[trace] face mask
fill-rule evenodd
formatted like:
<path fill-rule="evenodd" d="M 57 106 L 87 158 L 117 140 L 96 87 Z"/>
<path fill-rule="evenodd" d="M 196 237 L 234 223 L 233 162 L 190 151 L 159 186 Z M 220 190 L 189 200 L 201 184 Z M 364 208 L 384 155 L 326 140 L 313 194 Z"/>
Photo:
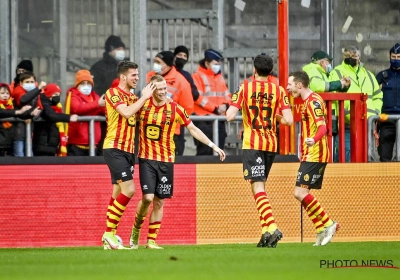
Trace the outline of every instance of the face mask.
<path fill-rule="evenodd" d="M 175 64 L 177 68 L 182 69 L 187 62 L 187 60 L 182 58 L 178 58 L 178 56 L 175 61 Z"/>
<path fill-rule="evenodd" d="M 391 68 L 396 69 L 400 69 L 400 60 L 396 60 L 392 59 L 390 61 Z"/>
<path fill-rule="evenodd" d="M 24 83 L 26 84 L 22 84 L 22 86 L 25 90 L 29 92 L 30 91 L 36 88 L 36 85 L 33 83 Z"/>
<path fill-rule="evenodd" d="M 52 106 L 53 105 L 57 105 L 60 101 L 60 96 L 53 96 L 51 99 Z"/>
<path fill-rule="evenodd" d="M 92 86 L 88 85 L 82 85 L 78 87 L 78 89 L 81 93 L 85 95 L 89 95 L 90 94 L 92 90 Z"/>
<path fill-rule="evenodd" d="M 158 74 L 162 72 L 162 66 L 156 63 L 154 63 L 153 66 L 153 70 L 154 70 L 156 74 Z"/>
<path fill-rule="evenodd" d="M 213 64 L 212 66 L 211 64 L 211 68 L 214 73 L 214 74 L 218 74 L 220 71 L 221 67 L 222 66 L 218 65 Z"/>
<path fill-rule="evenodd" d="M 329 63 L 326 67 L 326 73 L 330 73 L 332 70 L 332 65 L 330 64 Z"/>
<path fill-rule="evenodd" d="M 116 50 L 115 53 L 115 59 L 119 61 L 123 60 L 125 57 L 125 51 L 123 50 Z"/>
<path fill-rule="evenodd" d="M 355 59 L 351 57 L 347 58 L 344 59 L 345 64 L 347 64 L 353 67 L 357 65 L 357 59 Z"/>

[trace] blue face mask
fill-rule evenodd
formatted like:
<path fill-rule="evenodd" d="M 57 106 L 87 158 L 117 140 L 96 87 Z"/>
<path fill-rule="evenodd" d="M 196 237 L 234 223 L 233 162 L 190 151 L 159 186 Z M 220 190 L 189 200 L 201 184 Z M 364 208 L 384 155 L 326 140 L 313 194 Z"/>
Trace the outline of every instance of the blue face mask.
<path fill-rule="evenodd" d="M 24 83 L 26 84 L 22 84 L 22 87 L 28 92 L 36 88 L 36 87 L 35 83 Z"/>
<path fill-rule="evenodd" d="M 332 65 L 330 64 L 329 63 L 326 67 L 326 73 L 330 73 L 332 70 Z"/>
<path fill-rule="evenodd" d="M 400 60 L 396 60 L 392 59 L 390 61 L 391 68 L 396 69 L 394 70 L 400 69 Z"/>

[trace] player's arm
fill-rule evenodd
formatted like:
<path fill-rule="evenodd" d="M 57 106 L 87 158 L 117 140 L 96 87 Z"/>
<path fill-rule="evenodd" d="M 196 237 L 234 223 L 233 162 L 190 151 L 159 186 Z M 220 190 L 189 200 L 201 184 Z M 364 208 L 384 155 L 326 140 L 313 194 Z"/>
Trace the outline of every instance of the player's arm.
<path fill-rule="evenodd" d="M 320 140 L 321 140 L 324 135 L 326 135 L 327 131 L 327 129 L 325 121 L 320 121 L 316 123 L 317 127 L 317 131 L 314 137 L 307 138 L 306 137 L 305 142 L 308 146 L 312 146 Z"/>
<path fill-rule="evenodd" d="M 191 122 L 191 123 L 186 126 L 186 127 L 191 135 L 196 139 L 202 143 L 209 146 L 220 156 L 220 159 L 222 162 L 225 158 L 226 157 L 225 152 L 215 145 L 204 133 Z"/>
<path fill-rule="evenodd" d="M 234 106 L 230 106 L 226 112 L 226 117 L 227 121 L 233 121 L 237 115 L 237 114 L 239 110 L 238 108 Z"/>
<path fill-rule="evenodd" d="M 151 84 L 146 85 L 144 89 L 142 91 L 142 96 L 133 104 L 129 105 L 129 106 L 125 104 L 121 104 L 116 107 L 116 111 L 125 118 L 127 119 L 131 117 L 133 115 L 137 113 L 147 100 L 151 97 L 153 93 L 156 88 L 154 84 L 150 83 Z"/>
<path fill-rule="evenodd" d="M 278 122 L 284 125 L 291 126 L 293 123 L 293 115 L 291 109 L 285 109 L 283 110 L 282 111 L 282 115 L 276 115 L 276 118 Z"/>

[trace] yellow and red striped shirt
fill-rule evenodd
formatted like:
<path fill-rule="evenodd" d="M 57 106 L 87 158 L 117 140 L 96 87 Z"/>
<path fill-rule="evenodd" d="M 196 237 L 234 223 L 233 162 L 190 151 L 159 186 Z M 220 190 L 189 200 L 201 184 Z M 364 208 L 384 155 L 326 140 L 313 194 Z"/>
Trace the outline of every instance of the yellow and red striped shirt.
<path fill-rule="evenodd" d="M 105 96 L 106 104 L 106 110 L 107 132 L 104 142 L 103 149 L 108 149 L 113 148 L 121 150 L 130 153 L 134 153 L 134 147 L 135 131 L 136 121 L 135 114 L 128 119 L 125 118 L 116 111 L 116 109 L 119 105 L 124 104 L 128 106 L 134 103 L 138 100 L 138 97 L 131 93 L 127 93 L 118 87 L 108 89 Z"/>
<path fill-rule="evenodd" d="M 301 161 L 312 162 L 328 162 L 330 154 L 329 152 L 327 138 L 325 134 L 317 143 L 310 147 L 306 145 L 304 142 L 306 138 L 313 138 L 316 134 L 318 130 L 318 125 L 326 125 L 325 118 L 327 111 L 326 106 L 321 96 L 313 92 L 309 96 L 304 102 L 301 113 L 302 119 L 302 123 L 301 144 L 302 142 L 301 151 Z"/>
<path fill-rule="evenodd" d="M 160 106 L 156 106 L 153 102 L 153 98 L 149 98 L 138 113 L 139 127 L 139 144 L 138 157 L 157 161 L 168 162 L 175 162 L 175 144 L 173 139 L 176 125 L 179 123 L 184 126 L 190 125 L 191 121 L 185 110 L 181 106 L 174 102 Z"/>
<path fill-rule="evenodd" d="M 254 80 L 251 82 L 245 81 L 232 96 L 232 101 L 231 105 L 242 110 L 243 124 L 244 131 L 243 138 L 243 149 L 259 150 L 273 152 L 277 152 L 276 118 L 276 114 L 280 112 L 278 110 L 290 109 L 289 99 L 288 98 L 285 90 L 281 87 L 265 81 Z"/>

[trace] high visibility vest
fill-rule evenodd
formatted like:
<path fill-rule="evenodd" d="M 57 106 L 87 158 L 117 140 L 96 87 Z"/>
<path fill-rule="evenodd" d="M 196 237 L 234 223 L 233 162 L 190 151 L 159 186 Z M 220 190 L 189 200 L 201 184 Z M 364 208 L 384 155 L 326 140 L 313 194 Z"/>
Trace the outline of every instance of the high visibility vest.
<path fill-rule="evenodd" d="M 220 105 L 225 104 L 230 104 L 231 100 L 231 95 L 228 89 L 225 81 L 222 74 L 214 74 L 211 69 L 207 69 L 200 65 L 197 70 L 192 76 L 196 86 L 199 92 L 199 100 L 201 96 L 201 101 L 195 103 L 194 110 L 195 115 L 206 115 L 211 114 L 210 110 L 207 110 L 206 107 L 214 109 Z"/>

